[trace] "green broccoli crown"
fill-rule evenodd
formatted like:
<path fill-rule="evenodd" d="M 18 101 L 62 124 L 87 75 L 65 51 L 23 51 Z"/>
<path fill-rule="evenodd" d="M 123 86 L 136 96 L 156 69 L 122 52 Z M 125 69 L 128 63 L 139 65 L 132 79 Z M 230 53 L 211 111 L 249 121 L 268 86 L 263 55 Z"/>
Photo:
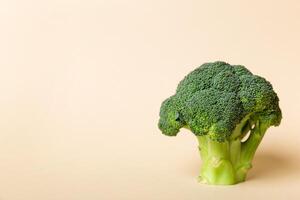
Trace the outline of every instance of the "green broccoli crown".
<path fill-rule="evenodd" d="M 160 118 L 158 126 L 162 132 L 167 135 L 174 136 L 179 132 L 180 128 L 185 127 L 189 128 L 196 136 L 207 135 L 213 140 L 222 141 L 229 137 L 236 126 L 246 115 L 250 115 L 262 121 L 269 126 L 279 125 L 281 120 L 281 111 L 279 107 L 279 100 L 271 85 L 268 81 L 261 77 L 253 74 L 243 66 L 239 65 L 230 65 L 224 62 L 205 63 L 187 75 L 179 84 L 176 91 L 176 94 L 167 99 L 162 103 L 160 111 Z"/>

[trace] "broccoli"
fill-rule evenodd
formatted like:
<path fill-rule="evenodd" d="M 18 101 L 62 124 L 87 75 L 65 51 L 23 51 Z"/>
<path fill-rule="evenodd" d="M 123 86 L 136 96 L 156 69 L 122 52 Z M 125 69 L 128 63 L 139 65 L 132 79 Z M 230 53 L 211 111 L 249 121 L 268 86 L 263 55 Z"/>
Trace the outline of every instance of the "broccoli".
<path fill-rule="evenodd" d="M 158 126 L 162 133 L 169 136 L 176 136 L 180 129 L 184 128 L 188 129 L 196 136 L 199 143 L 199 149 L 202 162 L 199 179 L 203 183 L 219 185 L 227 185 L 234 184 L 245 181 L 248 170 L 252 167 L 252 162 L 255 152 L 261 141 L 267 129 L 271 126 L 278 126 L 282 120 L 282 115 L 279 105 L 279 98 L 268 81 L 260 76 L 254 75 L 242 65 L 231 65 L 225 62 L 217 61 L 218 62 L 205 63 L 190 73 L 179 83 L 175 94 L 163 101 L 160 109 Z"/>

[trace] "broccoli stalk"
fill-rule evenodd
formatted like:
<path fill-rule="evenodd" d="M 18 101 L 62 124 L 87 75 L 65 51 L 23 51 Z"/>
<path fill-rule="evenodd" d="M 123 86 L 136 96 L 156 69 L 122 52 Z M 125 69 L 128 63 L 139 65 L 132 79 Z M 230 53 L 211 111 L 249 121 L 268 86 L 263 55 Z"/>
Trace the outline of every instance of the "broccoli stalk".
<path fill-rule="evenodd" d="M 215 62 L 213 63 L 206 63 L 190 73 L 179 84 L 175 94 L 164 101 L 161 106 L 160 113 L 159 127 L 163 134 L 170 136 L 176 136 L 180 129 L 184 127 L 194 133 L 198 140 L 200 155 L 202 159 L 202 166 L 200 172 L 200 178 L 201 182 L 209 184 L 224 185 L 234 184 L 245 181 L 248 171 L 252 166 L 252 161 L 256 151 L 267 129 L 272 126 L 279 126 L 282 116 L 279 106 L 279 100 L 270 83 L 261 77 L 254 75 L 243 66 L 232 66 L 223 62 Z"/>
<path fill-rule="evenodd" d="M 248 139 L 244 143 L 242 141 L 245 136 L 245 129 L 249 122 L 247 117 L 245 121 L 244 120 L 235 128 L 234 133 L 237 137 L 232 137 L 228 140 L 221 142 L 211 140 L 209 136 L 197 136 L 199 144 L 199 150 L 203 163 L 200 171 L 200 175 L 199 180 L 204 183 L 214 184 L 218 184 L 227 185 L 245 181 L 248 170 L 252 167 L 252 161 L 255 153 L 267 129 L 267 127 L 259 124 L 259 121 L 257 121 L 255 127 L 251 131 Z"/>

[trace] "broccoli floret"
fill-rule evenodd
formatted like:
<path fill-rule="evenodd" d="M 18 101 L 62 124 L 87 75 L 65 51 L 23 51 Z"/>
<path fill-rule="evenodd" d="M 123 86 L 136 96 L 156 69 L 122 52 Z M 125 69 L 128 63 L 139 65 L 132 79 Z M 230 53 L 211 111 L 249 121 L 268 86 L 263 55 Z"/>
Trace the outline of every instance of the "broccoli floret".
<path fill-rule="evenodd" d="M 164 101 L 161 106 L 160 111 L 159 128 L 163 134 L 170 136 L 176 136 L 181 128 L 187 128 L 197 137 L 199 144 L 199 150 L 203 162 L 200 173 L 200 180 L 205 183 L 210 184 L 221 184 L 223 185 L 234 184 L 245 181 L 248 170 L 251 168 L 254 155 L 267 129 L 271 126 L 278 126 L 282 120 L 282 115 L 279 105 L 279 99 L 272 86 L 268 81 L 261 77 L 253 74 L 243 66 L 239 65 L 230 65 L 224 62 L 205 63 L 190 73 L 179 83 L 175 94 Z M 242 140 L 250 132 L 248 139 Z"/>
<path fill-rule="evenodd" d="M 181 106 L 180 102 L 177 97 L 178 96 L 174 95 L 165 100 L 162 104 L 160 111 L 160 118 L 158 126 L 162 131 L 165 135 L 174 136 L 176 136 L 179 131 L 179 129 L 183 127 L 185 124 L 180 114 Z"/>

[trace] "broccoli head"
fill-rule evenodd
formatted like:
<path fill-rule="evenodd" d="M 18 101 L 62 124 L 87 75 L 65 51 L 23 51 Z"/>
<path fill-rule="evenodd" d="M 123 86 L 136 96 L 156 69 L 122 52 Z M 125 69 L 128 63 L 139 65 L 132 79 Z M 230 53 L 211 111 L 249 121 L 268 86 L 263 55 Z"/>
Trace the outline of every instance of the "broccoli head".
<path fill-rule="evenodd" d="M 264 135 L 267 129 L 272 126 L 279 126 L 282 116 L 279 104 L 279 99 L 272 86 L 267 80 L 259 76 L 253 74 L 242 65 L 232 65 L 219 61 L 211 63 L 205 63 L 190 73 L 179 83 L 175 94 L 163 101 L 160 110 L 160 117 L 158 125 L 163 134 L 170 136 L 176 136 L 181 128 L 187 128 L 198 138 L 200 154 L 203 162 L 199 177 L 202 182 L 210 184 L 222 184 L 224 185 L 233 184 L 244 181 L 249 170 L 256 150 Z"/>

